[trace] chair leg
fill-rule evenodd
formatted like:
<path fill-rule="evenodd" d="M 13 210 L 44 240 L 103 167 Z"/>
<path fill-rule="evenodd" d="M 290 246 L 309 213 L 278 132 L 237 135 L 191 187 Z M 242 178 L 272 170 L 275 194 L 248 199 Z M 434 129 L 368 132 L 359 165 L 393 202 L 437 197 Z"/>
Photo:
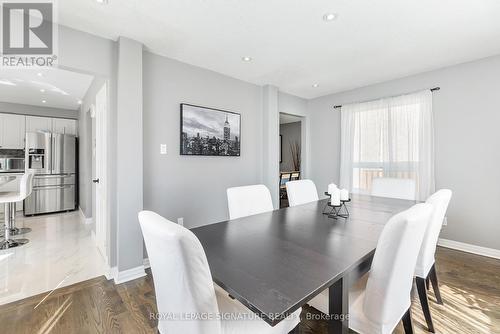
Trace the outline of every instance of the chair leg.
<path fill-rule="evenodd" d="M 430 310 L 427 294 L 426 282 L 424 278 L 416 277 L 416 284 L 420 301 L 429 332 L 435 333 Z"/>
<path fill-rule="evenodd" d="M 439 285 L 436 271 L 435 266 L 435 264 L 434 264 L 431 269 L 429 274 L 430 280 L 432 284 L 433 288 L 436 298 L 438 304 L 443 305 L 443 302 L 439 288 Z"/>
<path fill-rule="evenodd" d="M 428 275 L 426 279 L 426 284 L 427 290 L 430 290 L 430 286 L 431 282 L 430 284 L 430 279 Z"/>
<path fill-rule="evenodd" d="M 406 334 L 413 334 L 414 332 L 411 316 L 411 306 L 403 316 L 402 320 L 405 333 Z"/>

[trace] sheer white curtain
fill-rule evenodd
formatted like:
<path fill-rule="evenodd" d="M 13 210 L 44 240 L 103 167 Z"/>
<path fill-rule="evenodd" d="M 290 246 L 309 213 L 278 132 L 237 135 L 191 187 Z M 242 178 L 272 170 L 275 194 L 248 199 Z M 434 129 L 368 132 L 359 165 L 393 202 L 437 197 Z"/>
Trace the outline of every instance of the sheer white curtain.
<path fill-rule="evenodd" d="M 432 103 L 432 93 L 428 90 L 421 92 L 362 103 L 343 105 L 341 111 L 341 166 L 340 185 L 356 193 L 370 193 L 372 180 L 379 177 L 403 178 L 414 179 L 416 186 L 415 199 L 424 200 L 435 190 L 434 175 L 434 147 Z"/>

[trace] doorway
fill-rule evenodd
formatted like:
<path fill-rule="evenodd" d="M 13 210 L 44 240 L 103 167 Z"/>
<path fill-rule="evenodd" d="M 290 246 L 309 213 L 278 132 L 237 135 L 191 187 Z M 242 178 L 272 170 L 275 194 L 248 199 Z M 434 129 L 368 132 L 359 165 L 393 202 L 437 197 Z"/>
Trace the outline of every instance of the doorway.
<path fill-rule="evenodd" d="M 106 151 L 100 152 L 99 147 L 106 148 L 106 119 L 109 97 L 106 78 L 68 68 L 50 68 L 33 70 L 0 70 L 0 76 L 8 83 L 2 90 L 0 122 L 8 131 L 0 131 L 3 142 L 0 154 L 21 162 L 16 170 L 9 171 L 9 182 L 1 185 L 0 192 L 20 189 L 20 180 L 28 169 L 35 172 L 32 192 L 24 201 L 25 206 L 18 205 L 16 214 L 10 219 L 16 227 L 24 231 L 14 238 L 28 240 L 19 247 L 0 250 L 0 305 L 42 293 L 48 293 L 54 289 L 106 274 L 109 263 L 108 237 L 109 219 L 97 219 L 101 223 L 96 227 L 93 221 L 92 198 L 92 175 L 90 134 L 92 120 L 88 112 L 90 103 L 96 106 L 96 151 L 98 156 L 106 156 Z M 103 187 L 98 187 L 97 203 L 108 205 L 107 190 Z M 107 181 L 106 175 L 99 171 L 107 166 L 104 162 L 95 170 L 100 179 Z M 39 142 L 30 139 L 40 137 L 49 138 L 44 142 L 45 147 L 35 147 Z M 34 168 L 32 161 L 51 161 L 41 167 Z M 37 160 L 29 155 L 29 152 L 43 152 L 43 156 Z M 108 208 L 96 208 L 100 216 L 106 217 Z M 50 155 L 59 146 L 65 147 L 58 154 Z M 42 206 L 37 203 L 51 203 L 51 206 Z"/>
<path fill-rule="evenodd" d="M 303 175 L 303 140 L 302 140 L 304 133 L 304 117 L 284 113 L 280 113 L 279 118 L 280 122 L 279 127 L 279 164 L 280 178 L 279 183 L 280 189 L 279 200 L 280 208 L 287 207 L 288 205 L 288 199 L 286 191 L 286 183 L 289 181 L 301 179 Z"/>

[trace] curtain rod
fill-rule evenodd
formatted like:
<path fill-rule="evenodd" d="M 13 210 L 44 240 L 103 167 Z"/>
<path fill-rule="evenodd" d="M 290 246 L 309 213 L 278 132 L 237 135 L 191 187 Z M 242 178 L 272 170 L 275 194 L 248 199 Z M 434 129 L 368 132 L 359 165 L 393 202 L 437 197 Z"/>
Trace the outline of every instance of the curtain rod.
<path fill-rule="evenodd" d="M 440 87 L 435 87 L 430 89 L 431 92 L 438 91 L 440 90 Z M 338 105 L 334 106 L 334 109 L 337 109 L 342 107 L 342 105 Z"/>

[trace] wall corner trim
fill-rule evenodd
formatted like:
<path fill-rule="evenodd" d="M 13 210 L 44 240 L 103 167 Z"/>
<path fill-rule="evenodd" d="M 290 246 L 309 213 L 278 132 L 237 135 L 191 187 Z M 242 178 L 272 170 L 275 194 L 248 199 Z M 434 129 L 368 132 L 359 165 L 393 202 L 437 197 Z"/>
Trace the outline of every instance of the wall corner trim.
<path fill-rule="evenodd" d="M 121 271 L 117 271 L 117 267 L 111 268 L 111 274 L 114 280 L 114 285 L 123 283 L 139 278 L 146 276 L 144 265 L 140 265 L 140 266 L 132 268 L 127 270 Z"/>
<path fill-rule="evenodd" d="M 438 245 L 443 247 L 457 250 L 478 255 L 489 257 L 497 259 L 500 259 L 500 250 L 498 249 L 489 248 L 470 244 L 460 242 L 451 240 L 445 239 L 440 238 L 438 241 Z"/>

